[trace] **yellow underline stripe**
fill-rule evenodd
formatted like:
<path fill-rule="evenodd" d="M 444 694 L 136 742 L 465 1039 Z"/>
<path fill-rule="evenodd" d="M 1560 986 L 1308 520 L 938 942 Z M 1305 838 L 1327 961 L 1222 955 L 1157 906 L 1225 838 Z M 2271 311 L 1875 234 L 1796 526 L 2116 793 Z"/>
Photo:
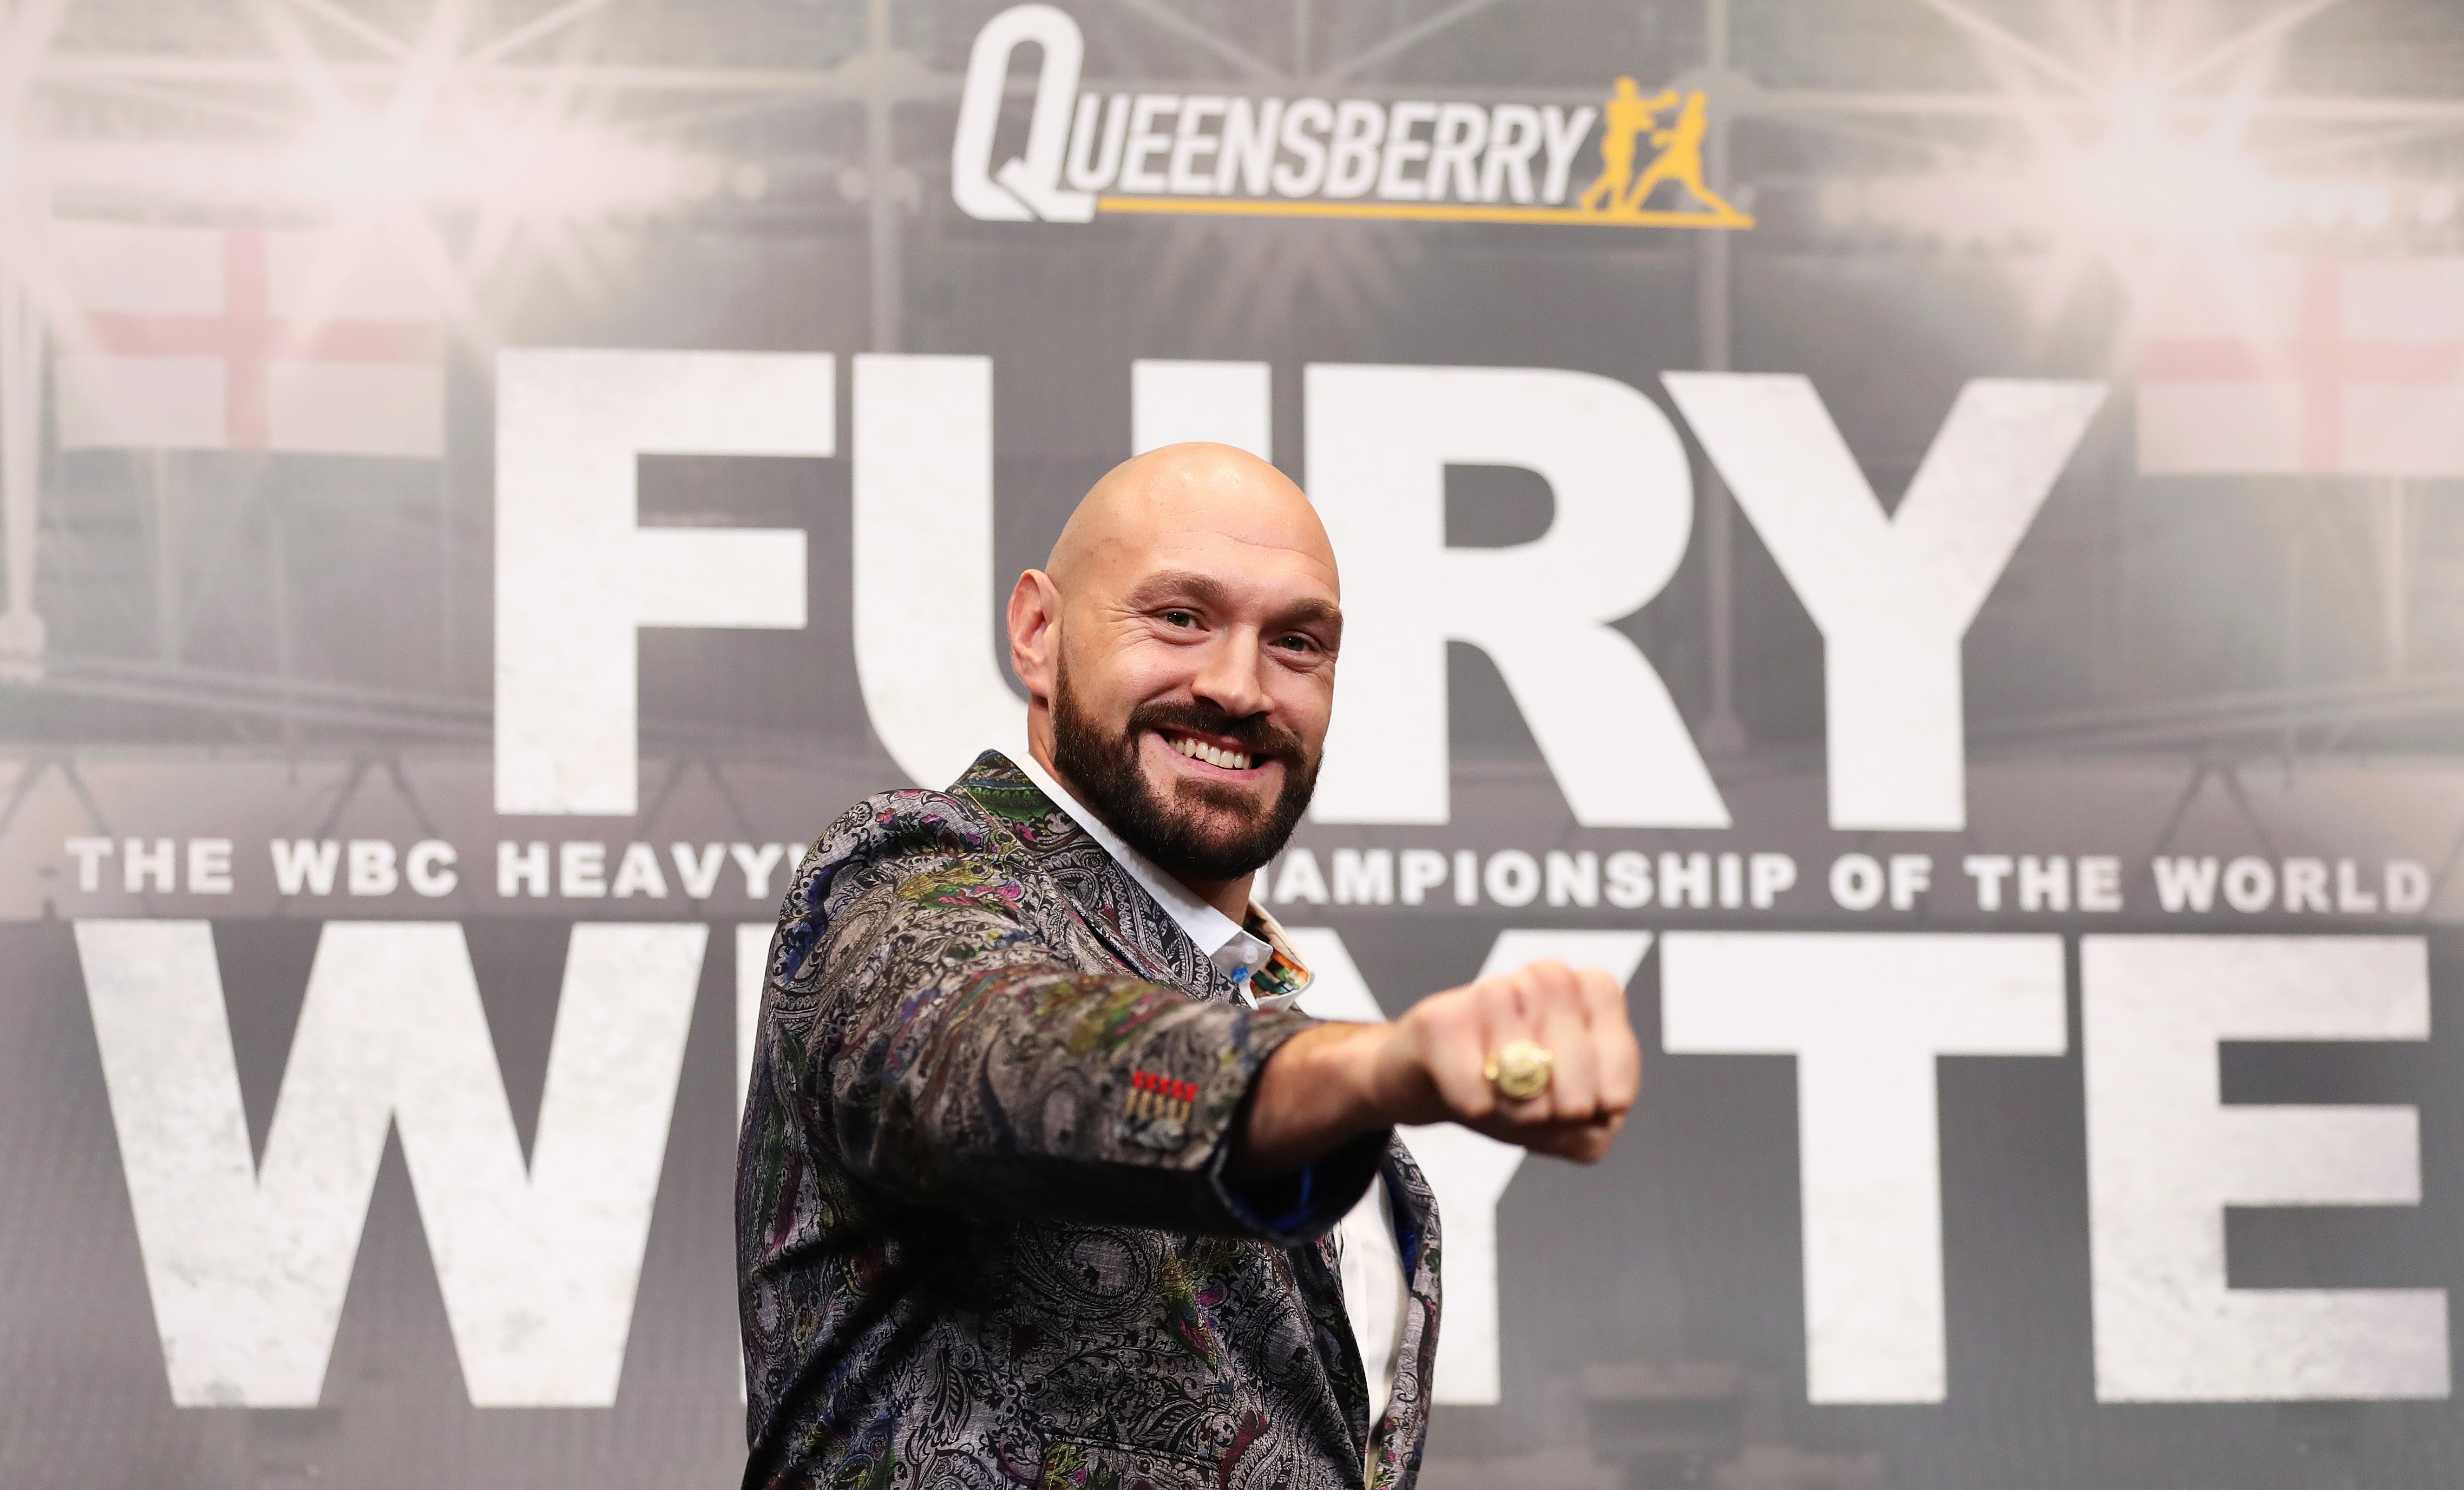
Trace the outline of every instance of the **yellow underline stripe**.
<path fill-rule="evenodd" d="M 1493 207 L 1466 205 L 1106 195 L 1096 199 L 1098 211 L 1122 213 L 1378 219 L 1433 222 L 1541 224 L 1639 227 L 1712 228 L 1751 228 L 1755 220 L 1749 214 L 1658 210 L 1612 213 L 1568 208 Z"/>

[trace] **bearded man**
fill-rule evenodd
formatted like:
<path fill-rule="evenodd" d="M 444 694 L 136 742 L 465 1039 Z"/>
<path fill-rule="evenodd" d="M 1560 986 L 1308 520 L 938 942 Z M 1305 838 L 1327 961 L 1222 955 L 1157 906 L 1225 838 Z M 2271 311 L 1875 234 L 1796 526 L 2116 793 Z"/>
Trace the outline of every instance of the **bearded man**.
<path fill-rule="evenodd" d="M 1322 1023 L 1294 1009 L 1309 975 L 1249 887 L 1306 809 L 1331 715 L 1342 622 L 1334 554 L 1306 497 L 1271 466 L 1228 447 L 1184 444 L 1130 460 L 1089 492 L 1043 568 L 1021 576 L 1007 607 L 1012 664 L 1030 694 L 1028 759 L 986 752 L 948 791 L 892 791 L 849 808 L 803 859 L 770 949 L 737 1187 L 740 1303 L 748 1383 L 749 1487 L 1408 1487 L 1420 1463 L 1438 1325 L 1440 1232 L 1431 1194 L 1393 1128 L 1448 1119 L 1537 1150 L 1589 1163 L 1604 1154 L 1638 1091 L 1640 1057 L 1613 979 L 1550 963 L 1424 998 L 1391 1025 Z"/>

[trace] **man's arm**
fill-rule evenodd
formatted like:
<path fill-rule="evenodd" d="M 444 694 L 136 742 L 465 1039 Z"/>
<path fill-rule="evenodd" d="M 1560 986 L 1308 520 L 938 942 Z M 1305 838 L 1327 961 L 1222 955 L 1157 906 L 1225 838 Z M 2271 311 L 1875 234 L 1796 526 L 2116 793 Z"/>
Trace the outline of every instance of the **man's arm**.
<path fill-rule="evenodd" d="M 1397 1125 L 1453 1121 L 1527 1149 L 1590 1164 L 1605 1154 L 1640 1089 L 1640 1053 L 1625 1012 L 1623 992 L 1608 975 L 1544 960 L 1508 975 L 1425 998 L 1391 1024 L 1323 1024 L 1294 1036 L 1269 1056 L 1257 1077 L 1243 1125 L 1233 1135 L 1231 1173 L 1242 1180 L 1263 1180 L 1302 1168 L 1359 1135 Z M 1490 1055 L 1518 1039 L 1533 1041 L 1551 1053 L 1551 1086 L 1520 1103 L 1500 1097 L 1485 1073 Z"/>
<path fill-rule="evenodd" d="M 1077 973 L 1021 920 L 1014 884 L 950 860 L 913 862 L 825 911 L 813 891 L 791 895 L 773 950 L 762 1059 L 782 1061 L 781 1085 L 851 1173 L 912 1201 L 989 1215 L 1084 1220 L 1298 1239 L 1337 1219 L 1375 1172 L 1379 1133 L 1396 1124 L 1455 1120 L 1534 1149 L 1586 1161 L 1602 1154 L 1636 1089 L 1639 1063 L 1618 989 L 1604 975 L 1546 964 L 1423 1000 L 1392 1026 L 1319 1025 L 1302 1017 L 1205 1002 L 1132 976 Z M 1553 1087 L 1532 1102 L 1501 1105 L 1481 1071 L 1491 1050 L 1524 1037 L 1554 1051 Z"/>
<path fill-rule="evenodd" d="M 1321 1149 L 1310 1172 L 1246 1181 L 1227 1173 L 1231 1135 L 1263 1060 L 1315 1022 L 1303 1016 L 1198 1000 L 1176 989 L 1126 975 L 1083 973 L 1061 955 L 1049 926 L 1029 926 L 1018 884 L 980 865 L 915 859 L 825 907 L 792 893 L 773 948 L 761 1059 L 779 1063 L 779 1087 L 804 1115 L 800 1127 L 855 1178 L 910 1202 L 986 1216 L 1079 1221 L 1298 1241 L 1334 1224 L 1372 1179 L 1381 1148 L 1370 1128 Z"/>

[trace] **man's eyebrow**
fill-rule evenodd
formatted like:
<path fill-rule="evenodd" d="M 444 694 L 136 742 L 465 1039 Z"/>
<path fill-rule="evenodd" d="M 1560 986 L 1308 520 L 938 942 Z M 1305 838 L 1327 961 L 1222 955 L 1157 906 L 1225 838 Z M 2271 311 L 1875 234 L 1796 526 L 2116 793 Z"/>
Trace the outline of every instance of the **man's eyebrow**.
<path fill-rule="evenodd" d="M 1281 613 L 1281 620 L 1287 624 L 1314 624 L 1340 627 L 1343 619 L 1339 607 L 1331 603 L 1314 598 L 1294 603 Z"/>
<path fill-rule="evenodd" d="M 1179 601 L 1216 607 L 1229 607 L 1231 592 L 1217 578 L 1195 571 L 1163 571 L 1148 577 L 1133 588 L 1124 600 L 1129 607 L 1144 609 Z M 1317 624 L 1340 627 L 1343 619 L 1339 606 L 1322 599 L 1307 598 L 1278 609 L 1275 620 L 1278 624 Z"/>
<path fill-rule="evenodd" d="M 1228 602 L 1229 593 L 1221 583 L 1211 576 L 1192 571 L 1163 571 L 1148 577 L 1132 590 L 1126 599 L 1132 606 L 1147 606 L 1164 603 L 1174 600 L 1185 600 L 1208 605 L 1222 605 Z"/>

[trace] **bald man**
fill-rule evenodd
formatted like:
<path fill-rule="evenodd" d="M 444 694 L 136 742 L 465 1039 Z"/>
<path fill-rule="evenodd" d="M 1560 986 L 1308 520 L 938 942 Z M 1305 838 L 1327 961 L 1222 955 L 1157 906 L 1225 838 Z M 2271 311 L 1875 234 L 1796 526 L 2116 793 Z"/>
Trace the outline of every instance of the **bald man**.
<path fill-rule="evenodd" d="M 1306 811 L 1331 713 L 1343 623 L 1335 556 L 1306 496 L 1270 465 L 1224 446 L 1182 444 L 1125 462 L 1088 493 L 1042 569 L 1021 575 L 1007 607 L 1012 664 L 1029 694 L 1029 760 L 985 752 L 949 790 L 891 792 L 849 808 L 802 861 L 769 951 L 756 1064 L 738 1156 L 738 1259 L 749 1396 L 747 1485 L 1198 1490 L 1411 1485 L 1426 1432 L 1439 1305 L 1439 1217 L 1395 1126 L 1451 1120 L 1537 1150 L 1589 1163 L 1605 1152 L 1639 1089 L 1639 1055 L 1613 979 L 1550 963 L 1425 998 L 1390 1025 L 1321 1023 L 1296 1008 L 1310 975 L 1249 887 Z"/>

